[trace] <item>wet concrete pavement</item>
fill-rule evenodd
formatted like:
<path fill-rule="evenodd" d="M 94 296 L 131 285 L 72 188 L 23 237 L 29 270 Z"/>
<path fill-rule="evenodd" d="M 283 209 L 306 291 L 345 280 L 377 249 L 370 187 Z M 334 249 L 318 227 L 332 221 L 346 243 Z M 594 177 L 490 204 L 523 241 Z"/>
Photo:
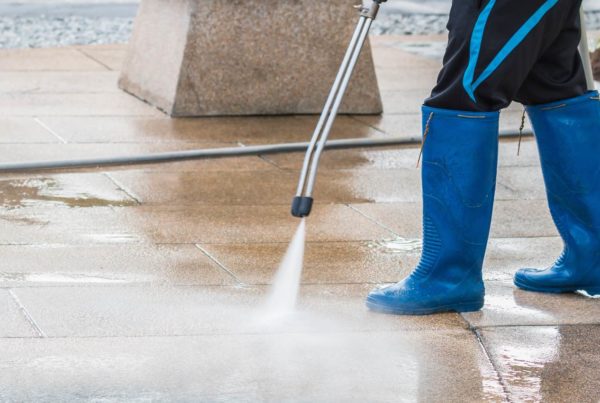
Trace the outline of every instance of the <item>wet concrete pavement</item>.
<path fill-rule="evenodd" d="M 298 314 L 280 322 L 265 322 L 262 311 L 268 286 L 298 222 L 289 216 L 289 202 L 294 191 L 301 155 L 276 155 L 84 171 L 1 175 L 0 189 L 0 401 L 551 401 L 597 402 L 600 398 L 600 301 L 577 295 L 543 295 L 515 290 L 510 281 L 516 267 L 549 265 L 562 247 L 547 210 L 534 142 L 525 138 L 519 158 L 515 141 L 502 141 L 498 197 L 485 273 L 488 294 L 483 312 L 415 317 L 393 317 L 366 312 L 362 299 L 374 285 L 395 281 L 410 271 L 418 259 L 421 244 L 418 147 L 327 152 L 319 179 L 315 211 L 308 223 L 306 262 Z M 121 45 L 47 50 L 2 51 L 0 55 L 0 153 L 3 161 L 74 158 L 307 140 L 316 117 L 169 119 L 148 105 L 116 90 L 117 72 L 125 51 Z M 333 133 L 334 138 L 402 136 L 419 137 L 419 106 L 434 78 L 440 61 L 408 53 L 406 37 L 375 37 L 374 52 L 387 112 L 382 117 L 347 116 L 340 119 Z M 503 128 L 517 128 L 521 121 L 516 105 L 503 115 Z M 410 38 L 420 44 L 444 38 Z"/>

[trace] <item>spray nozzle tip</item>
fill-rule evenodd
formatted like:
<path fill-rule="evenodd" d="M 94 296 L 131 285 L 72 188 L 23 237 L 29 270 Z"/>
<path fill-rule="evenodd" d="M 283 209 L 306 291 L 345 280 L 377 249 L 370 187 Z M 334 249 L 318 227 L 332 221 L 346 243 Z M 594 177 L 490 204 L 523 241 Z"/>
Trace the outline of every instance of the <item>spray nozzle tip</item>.
<path fill-rule="evenodd" d="M 292 205 L 291 214 L 295 217 L 301 218 L 309 216 L 312 209 L 313 202 L 313 198 L 309 197 L 298 196 L 293 199 Z"/>

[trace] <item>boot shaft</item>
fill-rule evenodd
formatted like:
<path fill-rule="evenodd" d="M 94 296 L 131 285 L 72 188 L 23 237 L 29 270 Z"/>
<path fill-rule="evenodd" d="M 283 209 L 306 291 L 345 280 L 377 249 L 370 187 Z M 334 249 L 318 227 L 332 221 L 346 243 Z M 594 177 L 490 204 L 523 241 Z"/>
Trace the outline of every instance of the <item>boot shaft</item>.
<path fill-rule="evenodd" d="M 495 190 L 498 154 L 498 113 L 480 113 L 453 111 L 423 107 L 424 135 L 422 170 L 424 239 L 424 247 L 422 259 L 417 272 L 424 276 L 437 268 L 444 271 L 444 277 L 457 279 L 465 276 L 465 271 L 474 270 L 480 280 L 482 266 L 489 234 Z"/>
<path fill-rule="evenodd" d="M 422 171 L 422 181 L 424 205 L 434 204 L 441 201 L 444 207 L 446 219 L 460 233 L 460 237 L 464 242 L 474 244 L 486 244 L 488 235 L 495 191 L 498 160 L 498 137 L 499 113 L 495 112 L 488 113 L 452 111 L 427 107 L 423 107 L 424 137 Z"/>
<path fill-rule="evenodd" d="M 590 92 L 584 96 L 545 105 L 527 107 L 527 111 L 535 131 L 539 151 L 547 181 L 554 192 L 561 193 L 583 194 L 595 191 L 600 188 L 600 127 L 600 102 L 598 98 L 598 92 Z"/>
<path fill-rule="evenodd" d="M 556 219 L 571 220 L 600 234 L 600 103 L 597 92 L 590 92 L 582 96 L 545 105 L 541 105 L 527 108 L 535 133 L 541 160 L 544 179 L 551 211 Z M 564 223 L 558 226 L 567 227 Z"/>
<path fill-rule="evenodd" d="M 573 265 L 572 261 L 584 261 L 597 260 L 600 253 L 600 105 L 597 92 L 590 92 L 582 96 L 545 105 L 541 105 L 527 108 L 535 133 L 541 160 L 550 211 L 561 236 L 566 244 L 565 253 L 562 259 L 567 266 Z"/>

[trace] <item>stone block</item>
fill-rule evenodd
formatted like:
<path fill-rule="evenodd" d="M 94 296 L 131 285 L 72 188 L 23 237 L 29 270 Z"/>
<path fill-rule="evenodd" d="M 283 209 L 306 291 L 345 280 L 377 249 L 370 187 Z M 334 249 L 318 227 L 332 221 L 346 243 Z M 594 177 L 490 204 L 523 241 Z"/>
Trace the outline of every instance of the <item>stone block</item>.
<path fill-rule="evenodd" d="M 154 105 L 173 116 L 313 114 L 320 113 L 358 19 L 358 13 L 353 7 L 358 0 L 333 0 L 322 2 L 310 0 L 142 0 L 119 83 L 122 89 Z M 369 42 L 364 49 L 341 109 L 342 113 L 365 114 L 377 114 L 383 111 Z"/>

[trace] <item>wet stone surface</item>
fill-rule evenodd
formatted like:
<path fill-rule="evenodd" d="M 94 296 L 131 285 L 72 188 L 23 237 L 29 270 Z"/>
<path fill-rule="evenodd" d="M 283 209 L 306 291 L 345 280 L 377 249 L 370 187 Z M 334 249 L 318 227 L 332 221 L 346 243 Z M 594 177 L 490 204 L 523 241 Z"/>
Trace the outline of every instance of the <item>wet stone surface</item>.
<path fill-rule="evenodd" d="M 480 313 L 401 317 L 370 313 L 363 300 L 372 288 L 402 279 L 418 263 L 421 247 L 420 171 L 416 168 L 419 146 L 327 152 L 322 160 L 314 210 L 308 221 L 305 263 L 297 313 L 284 319 L 268 316 L 264 307 L 275 272 L 298 223 L 289 212 L 302 154 L 274 155 L 159 165 L 0 175 L 0 339 L 0 401 L 447 401 L 592 401 L 598 389 L 599 300 L 576 295 L 544 295 L 516 290 L 510 282 L 517 267 L 545 267 L 559 255 L 562 246 L 546 205 L 535 142 L 526 138 L 518 157 L 516 141 L 501 140 L 498 195 L 491 238 L 485 263 L 486 305 Z M 125 53 L 123 46 L 110 46 L 0 51 L 0 152 L 3 162 L 62 159 L 306 141 L 315 125 L 315 116 L 172 119 L 112 87 Z M 392 136 L 419 139 L 419 107 L 441 62 L 415 43 L 445 41 L 442 37 L 373 37 L 375 63 L 384 93 L 386 113 L 380 117 L 344 116 L 335 125 L 332 138 L 368 138 Z M 503 127 L 514 128 L 521 115 L 516 105 L 503 116 Z"/>
<path fill-rule="evenodd" d="M 213 335 L 173 338 L 156 338 L 74 339 L 0 340 L 0 350 L 4 358 L 0 366 L 0 394 L 11 400 L 36 399 L 74 400 L 94 389 L 97 399 L 115 400 L 240 401 L 328 401 L 334 396 L 345 401 L 357 402 L 364 401 L 503 401 L 504 396 L 493 369 L 474 339 L 465 330 L 398 334 L 379 332 L 345 334 L 342 340 L 337 333 L 319 334 L 275 334 Z M 8 377 L 6 369 L 14 366 L 32 368 L 17 379 Z M 459 374 L 454 368 L 458 361 L 464 370 Z M 440 378 L 447 381 L 443 388 L 438 387 Z M 453 349 L 445 349 L 440 346 L 452 344 Z"/>
<path fill-rule="evenodd" d="M 127 206 L 136 205 L 135 201 L 103 175 L 90 175 L 75 175 L 32 178 L 21 178 L 9 180 L 0 180 L 0 194 L 3 210 L 11 210 L 28 207 L 51 205 L 79 208 L 85 208 L 107 206 Z"/>
<path fill-rule="evenodd" d="M 510 395 L 517 401 L 561 401 L 596 402 L 599 396 L 600 384 L 600 372 L 590 369 L 599 367 L 600 358 L 596 349 L 600 338 L 600 326 L 596 325 L 583 326 L 508 327 L 482 330 L 483 344 L 490 353 L 490 357 L 503 380 Z"/>

